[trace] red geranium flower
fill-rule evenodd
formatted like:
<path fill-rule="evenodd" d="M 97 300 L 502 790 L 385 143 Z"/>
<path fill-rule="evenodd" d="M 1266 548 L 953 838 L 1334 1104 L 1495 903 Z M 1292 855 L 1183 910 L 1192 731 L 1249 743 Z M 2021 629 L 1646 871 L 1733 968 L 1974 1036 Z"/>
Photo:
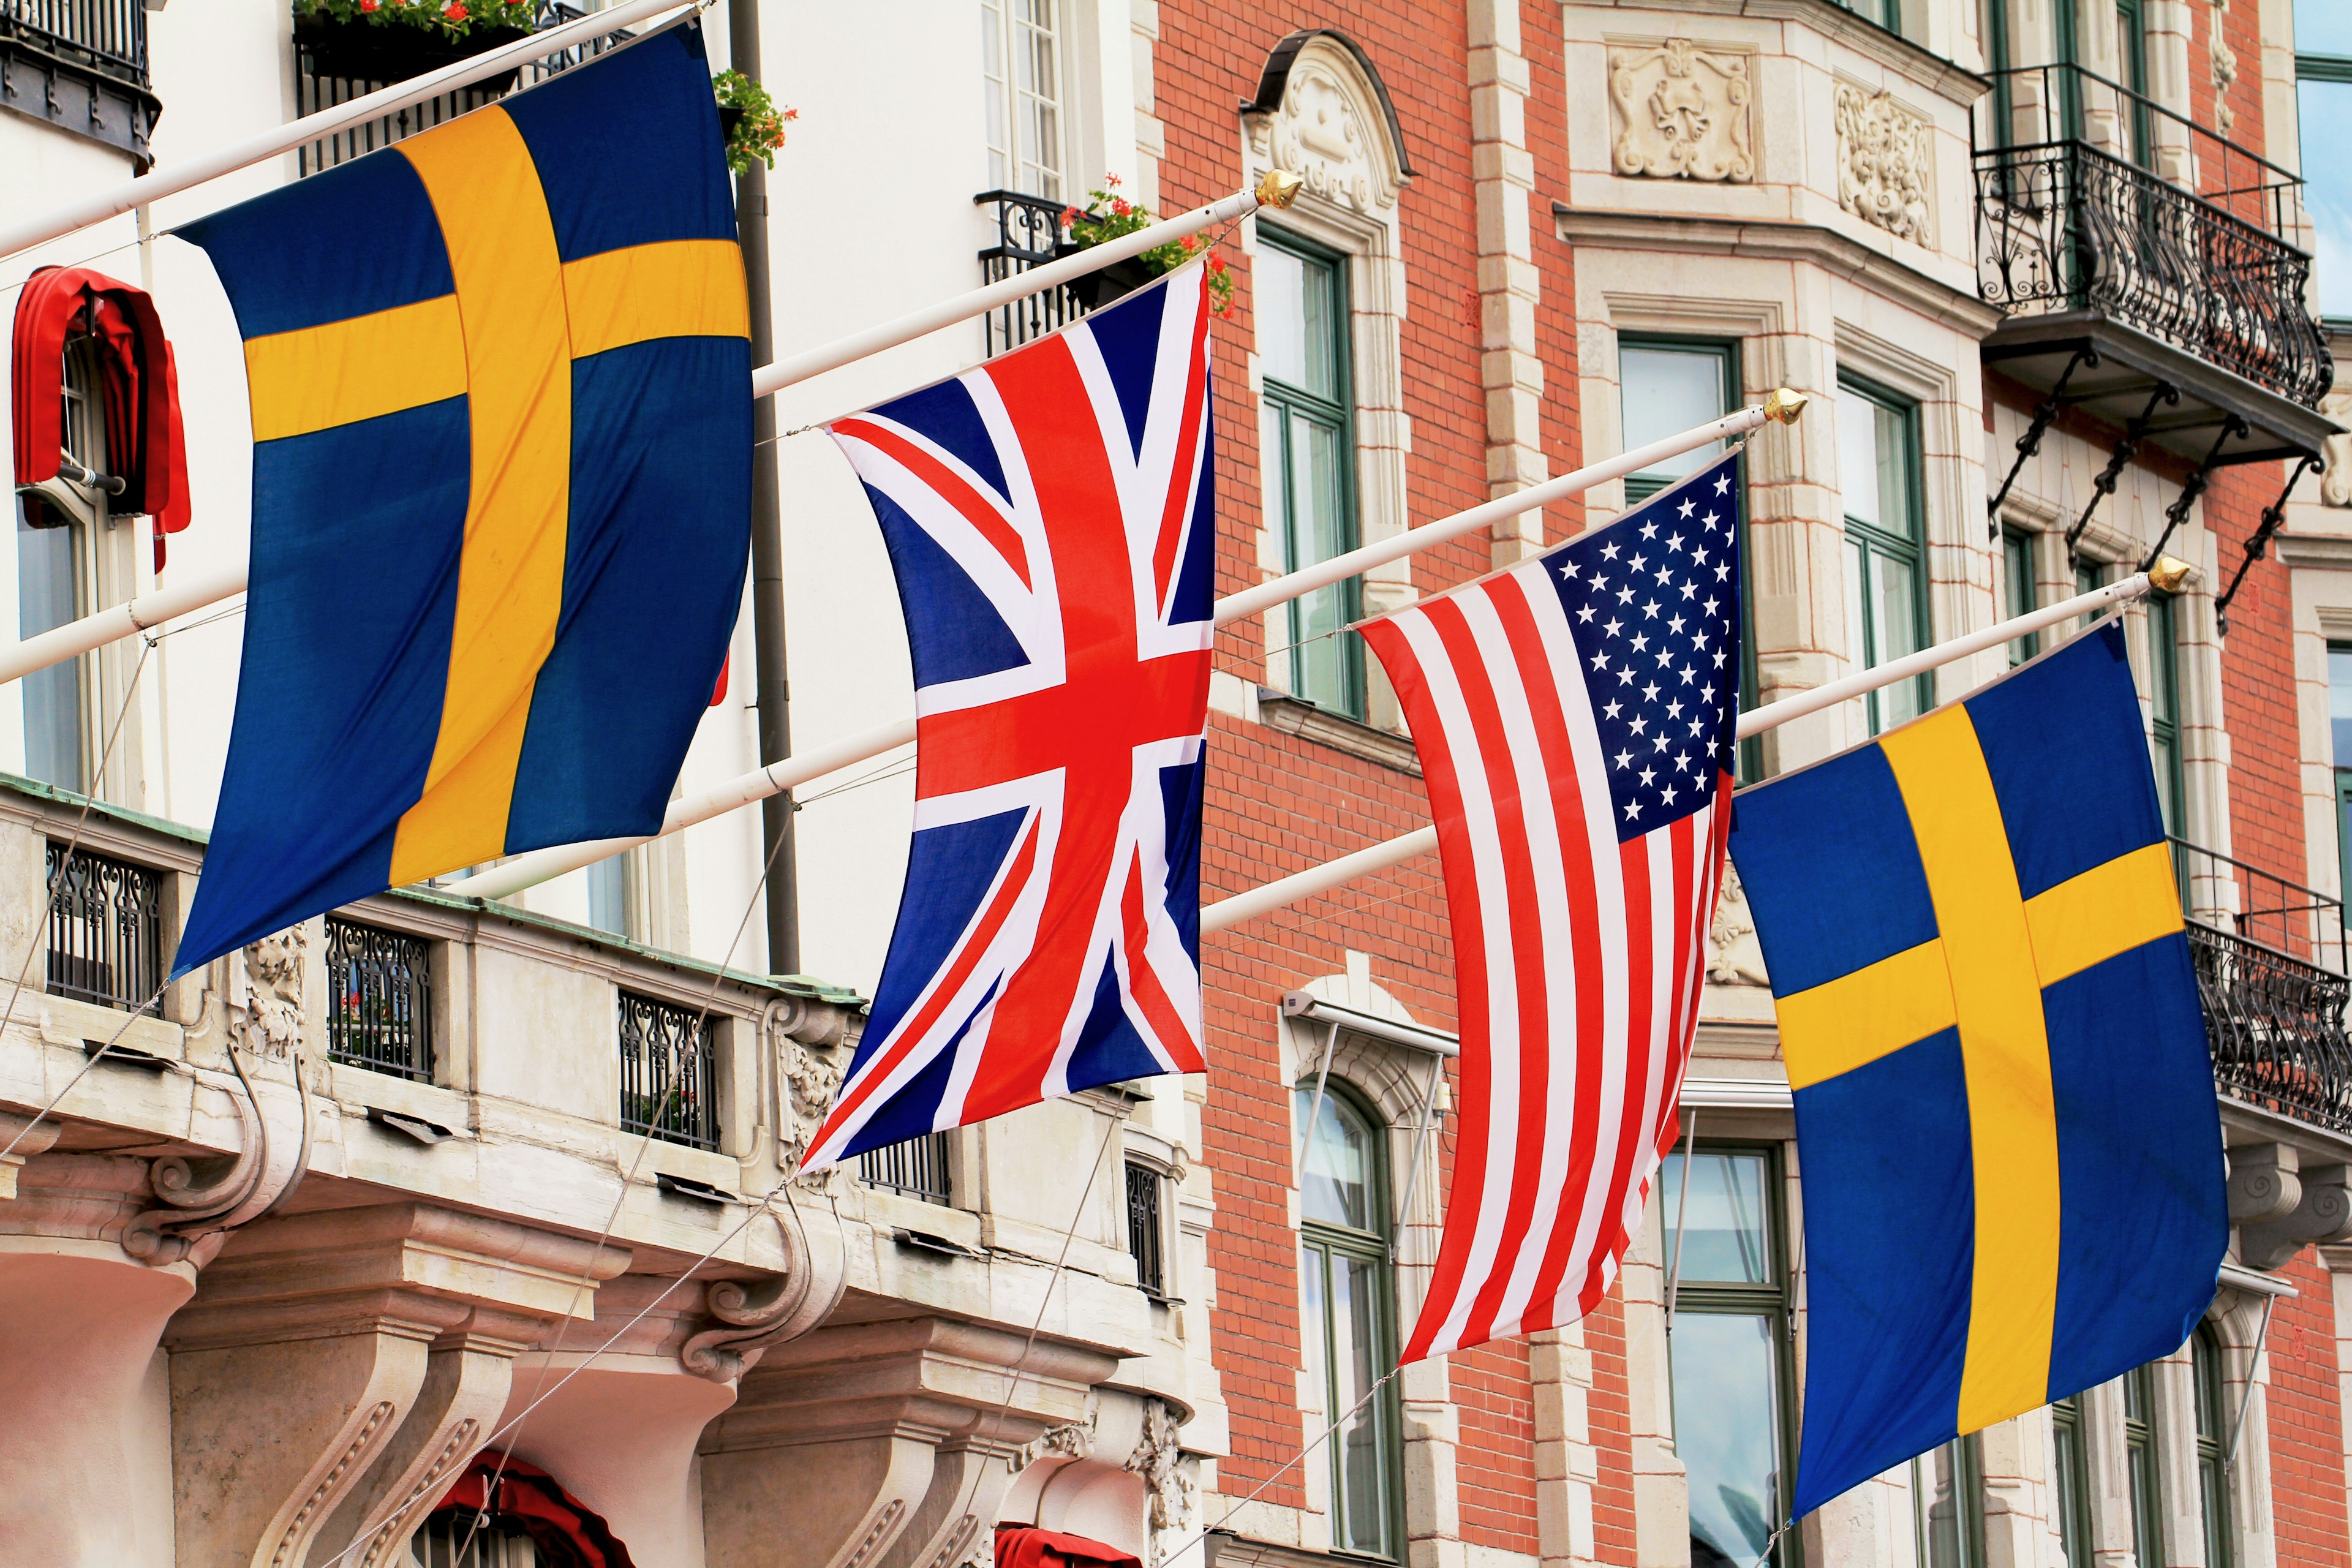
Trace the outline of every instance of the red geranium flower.
<path fill-rule="evenodd" d="M 1213 255 L 1208 261 L 1208 271 L 1213 275 L 1220 275 L 1225 272 L 1227 268 L 1224 258 L 1220 255 Z"/>
<path fill-rule="evenodd" d="M 1129 204 L 1122 198 L 1113 200 L 1113 212 L 1115 216 L 1129 216 L 1132 209 Z"/>
<path fill-rule="evenodd" d="M 467 6 L 457 0 L 453 0 L 444 7 L 443 16 L 451 22 L 460 22 L 467 19 L 468 12 Z"/>

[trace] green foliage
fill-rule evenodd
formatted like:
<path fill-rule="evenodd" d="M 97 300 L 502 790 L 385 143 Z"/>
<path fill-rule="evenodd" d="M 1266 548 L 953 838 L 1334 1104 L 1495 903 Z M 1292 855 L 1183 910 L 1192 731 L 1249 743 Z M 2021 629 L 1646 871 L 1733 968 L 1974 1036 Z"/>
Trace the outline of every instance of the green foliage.
<path fill-rule="evenodd" d="M 728 134 L 728 162 L 735 174 L 747 173 L 755 158 L 772 169 L 775 152 L 786 142 L 785 123 L 798 119 L 797 109 L 777 107 L 760 81 L 732 68 L 717 72 L 712 79 L 717 101 L 722 110 L 736 111 Z"/>
<path fill-rule="evenodd" d="M 1142 230 L 1155 221 L 1149 209 L 1117 194 L 1120 181 L 1116 174 L 1106 174 L 1106 188 L 1091 190 L 1089 204 L 1084 209 L 1072 205 L 1065 209 L 1062 221 L 1072 245 L 1083 250 Z M 1187 236 L 1140 252 L 1136 258 L 1155 278 L 1184 265 L 1199 256 L 1204 246 L 1198 236 Z M 1234 282 L 1223 257 L 1211 254 L 1207 266 L 1209 289 L 1216 315 L 1230 312 Z"/>
<path fill-rule="evenodd" d="M 453 38 L 463 37 L 477 26 L 531 30 L 535 19 L 533 0 L 293 0 L 296 16 L 320 15 L 344 22 L 362 22 L 372 26 L 404 26 L 440 31 Z"/>

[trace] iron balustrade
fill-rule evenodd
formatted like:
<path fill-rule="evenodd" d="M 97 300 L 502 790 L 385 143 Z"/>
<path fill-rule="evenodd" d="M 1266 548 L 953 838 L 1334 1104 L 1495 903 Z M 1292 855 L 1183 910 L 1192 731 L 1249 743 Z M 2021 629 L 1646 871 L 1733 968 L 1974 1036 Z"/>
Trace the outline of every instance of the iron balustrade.
<path fill-rule="evenodd" d="M 49 994 L 134 1010 L 152 1001 L 163 985 L 161 871 L 53 841 L 47 844 L 47 879 L 56 889 L 48 908 L 46 990 Z"/>
<path fill-rule="evenodd" d="M 667 1003 L 624 991 L 618 1000 L 622 1129 L 692 1147 L 715 1150 L 719 1146 L 714 1025 L 705 1010 Z"/>
<path fill-rule="evenodd" d="M 587 41 L 522 66 L 518 73 L 504 79 L 496 78 L 446 93 L 370 121 L 350 126 L 298 149 L 298 172 L 305 176 L 387 146 L 494 101 L 519 87 L 528 87 L 605 51 L 626 34 L 617 34 Z M 297 117 L 330 109 L 394 83 L 371 77 L 343 74 L 328 68 L 297 36 Z M 546 30 L 590 14 L 561 0 L 551 0 L 537 9 L 532 30 Z"/>
<path fill-rule="evenodd" d="M 1160 1172 L 1149 1165 L 1129 1162 L 1125 1168 L 1129 1251 L 1135 1261 L 1139 1286 L 1155 1300 L 1166 1299 L 1167 1282 L 1161 1195 L 1166 1179 Z"/>
<path fill-rule="evenodd" d="M 2343 900 L 2177 838 L 2171 841 L 2189 921 L 2187 930 L 2218 1086 L 2233 1098 L 2334 1131 L 2352 1133 L 2352 1036 L 2346 1027 L 2347 1004 L 2352 1004 L 2352 972 L 2347 972 Z"/>
<path fill-rule="evenodd" d="M 979 253 L 984 283 L 992 284 L 1072 253 L 1062 235 L 1062 217 L 1067 204 L 1005 190 L 993 190 L 974 196 L 974 205 L 994 205 L 998 241 Z M 1084 315 L 1087 306 L 1067 286 L 1038 291 L 985 316 L 985 353 L 988 357 L 1049 333 Z"/>
<path fill-rule="evenodd" d="M 934 1132 L 866 1152 L 858 1155 L 858 1178 L 863 1184 L 942 1205 L 950 1205 L 951 1194 L 947 1133 Z"/>
<path fill-rule="evenodd" d="M 2289 237 L 2302 232 L 2301 179 L 2147 99 L 2077 66 L 2052 65 L 1993 73 L 1998 89 L 1977 110 L 1974 155 L 1979 294 L 2011 315 L 2089 310 L 2146 332 L 2312 409 L 2333 384 L 2333 365 L 2324 332 L 2304 305 L 2313 258 Z"/>
<path fill-rule="evenodd" d="M 86 65 L 104 74 L 145 88 L 150 86 L 145 0 L 0 0 L 0 36 L 19 39 L 53 56 Z"/>
<path fill-rule="evenodd" d="M 431 1081 L 434 1068 L 433 1004 L 431 943 L 417 937 L 331 916 L 325 921 L 327 966 L 331 1000 L 328 1020 L 329 1056 L 332 1060 L 420 1081 Z"/>

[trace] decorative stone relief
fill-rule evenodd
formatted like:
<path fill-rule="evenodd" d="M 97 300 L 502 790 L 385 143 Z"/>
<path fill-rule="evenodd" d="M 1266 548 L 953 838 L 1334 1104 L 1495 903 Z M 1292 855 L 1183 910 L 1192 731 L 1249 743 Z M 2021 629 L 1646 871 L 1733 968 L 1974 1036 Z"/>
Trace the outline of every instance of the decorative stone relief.
<path fill-rule="evenodd" d="M 1841 206 L 1846 211 L 1902 238 L 1930 247 L 1932 142 L 1929 122 L 1898 105 L 1885 90 L 1873 94 L 1842 81 L 1835 87 L 1835 126 Z"/>
<path fill-rule="evenodd" d="M 1710 984 L 1762 986 L 1769 983 L 1752 915 L 1737 869 L 1727 858 L 1723 867 L 1723 880 L 1708 938 L 1706 976 Z"/>
<path fill-rule="evenodd" d="M 2352 506 L 2352 434 L 2324 437 L 2322 443 L 2323 466 L 2320 481 L 2320 500 L 2324 505 L 2341 508 Z M 2331 394 L 2321 405 L 2321 412 L 2338 424 L 2352 424 L 2352 392 Z"/>
<path fill-rule="evenodd" d="M 839 1302 L 846 1286 L 846 1249 L 837 1214 L 810 1209 L 791 1208 L 791 1220 L 776 1215 L 786 1266 L 782 1273 L 763 1281 L 718 1280 L 706 1288 L 703 1308 L 711 1325 L 693 1334 L 679 1350 L 679 1362 L 688 1372 L 715 1382 L 731 1383 L 754 1365 L 767 1347 L 799 1337 L 821 1324 Z"/>
<path fill-rule="evenodd" d="M 2212 9 L 2209 23 L 2209 57 L 2215 92 L 2215 124 L 2220 134 L 2225 137 L 2231 134 L 2234 121 L 2234 110 L 2228 101 L 2228 95 L 2239 74 L 2238 59 L 2226 42 L 2225 21 L 2230 8 L 2230 0 L 2212 0 Z"/>
<path fill-rule="evenodd" d="M 1688 38 L 1674 38 L 1656 43 L 1613 47 L 1608 53 L 1608 75 L 1612 114 L 1614 166 L 1620 174 L 1747 184 L 1754 179 L 1751 52 L 1741 48 L 1700 47 Z"/>
<path fill-rule="evenodd" d="M 1095 1412 L 1091 1407 L 1085 1422 L 1066 1424 L 1047 1429 L 1024 1446 L 1008 1458 L 1008 1468 L 1015 1474 L 1040 1459 L 1049 1457 L 1082 1459 L 1091 1457 L 1096 1440 Z"/>
<path fill-rule="evenodd" d="M 1401 180 L 1377 101 L 1340 47 L 1318 38 L 1302 49 L 1288 72 L 1280 106 L 1274 112 L 1245 115 L 1251 151 L 1276 167 L 1301 175 L 1307 191 L 1338 206 L 1373 216 L 1395 208 Z"/>
<path fill-rule="evenodd" d="M 1156 1564 L 1161 1552 L 1159 1532 L 1191 1529 L 1198 1489 L 1197 1463 L 1187 1459 L 1181 1449 L 1180 1425 L 1171 1408 L 1162 1400 L 1147 1397 L 1143 1403 L 1143 1428 L 1137 1446 L 1122 1468 L 1142 1479 L 1150 1493 L 1150 1523 L 1153 1531 L 1153 1559 Z"/>
<path fill-rule="evenodd" d="M 302 1047 L 303 982 L 309 936 L 307 926 L 298 925 L 248 945 L 243 953 L 249 990 L 243 1020 L 237 1026 L 238 1044 L 247 1051 L 283 1061 Z"/>

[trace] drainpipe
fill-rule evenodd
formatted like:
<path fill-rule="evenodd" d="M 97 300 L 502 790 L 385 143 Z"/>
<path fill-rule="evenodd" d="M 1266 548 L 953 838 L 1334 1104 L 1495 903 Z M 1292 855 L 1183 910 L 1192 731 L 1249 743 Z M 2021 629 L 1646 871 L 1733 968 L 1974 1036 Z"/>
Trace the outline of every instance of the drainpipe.
<path fill-rule="evenodd" d="M 782 760 L 791 752 L 785 615 L 774 400 L 771 396 L 754 403 L 751 554 L 759 754 L 762 765 Z M 762 862 L 769 868 L 765 894 L 768 967 L 772 973 L 796 973 L 801 966 L 793 796 L 787 793 L 769 797 L 762 805 Z M 735 179 L 738 228 L 748 282 L 751 363 L 761 366 L 773 360 L 766 166 L 757 159 Z M 756 79 L 761 75 L 760 0 L 729 0 L 730 53 L 732 68 Z"/>

